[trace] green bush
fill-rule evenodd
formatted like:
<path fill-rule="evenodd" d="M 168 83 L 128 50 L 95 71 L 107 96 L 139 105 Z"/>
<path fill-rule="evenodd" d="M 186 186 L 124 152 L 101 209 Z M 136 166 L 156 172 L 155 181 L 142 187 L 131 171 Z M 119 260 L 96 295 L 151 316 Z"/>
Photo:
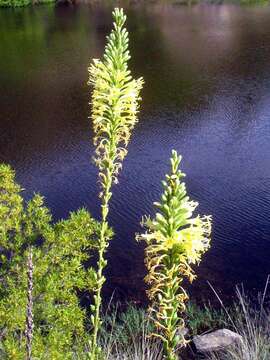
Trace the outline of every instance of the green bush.
<path fill-rule="evenodd" d="M 92 288 L 93 277 L 94 271 L 90 268 L 86 269 L 83 265 L 89 258 L 88 252 L 95 247 L 97 237 L 99 233 L 99 225 L 85 209 L 72 213 L 68 219 L 52 224 L 52 217 L 41 196 L 36 194 L 30 201 L 25 204 L 21 195 L 21 187 L 14 181 L 15 173 L 9 166 L 0 165 L 0 326 L 0 359 L 25 359 L 26 345 L 25 335 L 27 298 L 27 261 L 30 245 L 33 253 L 33 300 L 34 332 L 32 353 L 34 358 L 43 359 L 71 359 L 75 347 L 78 352 L 83 351 L 85 336 L 85 324 L 86 316 L 85 312 L 79 305 L 77 291 Z"/>
<path fill-rule="evenodd" d="M 33 0 L 35 1 L 29 0 L 0 0 L 0 7 L 22 7 L 30 5 L 44 4 L 47 3 L 55 3 L 55 0 Z"/>
<path fill-rule="evenodd" d="M 29 5 L 32 2 L 29 0 L 0 0 L 0 7 L 21 7 Z"/>

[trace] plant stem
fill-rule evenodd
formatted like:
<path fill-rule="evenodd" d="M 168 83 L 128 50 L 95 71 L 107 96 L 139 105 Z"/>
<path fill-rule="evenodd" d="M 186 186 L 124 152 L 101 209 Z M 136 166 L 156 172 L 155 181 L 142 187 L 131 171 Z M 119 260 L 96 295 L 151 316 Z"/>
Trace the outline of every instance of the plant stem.
<path fill-rule="evenodd" d="M 31 360 L 32 358 L 32 348 L 33 330 L 34 326 L 33 321 L 33 258 L 32 249 L 30 246 L 29 251 L 27 265 L 27 275 L 28 279 L 27 290 L 27 296 L 28 300 L 27 305 L 26 328 L 25 335 L 26 333 L 26 360 Z"/>
<path fill-rule="evenodd" d="M 101 300 L 101 293 L 103 285 L 106 279 L 103 274 L 103 271 L 107 263 L 104 257 L 106 250 L 108 246 L 108 240 L 106 234 L 108 227 L 107 218 L 109 210 L 109 196 L 111 185 L 111 181 L 109 181 L 104 191 L 102 199 L 102 215 L 101 226 L 99 247 L 98 256 L 98 261 L 97 266 L 98 266 L 96 282 L 97 286 L 95 291 L 94 300 L 94 313 L 93 330 L 91 346 L 91 350 L 90 359 L 94 360 L 98 359 L 99 354 L 101 350 L 97 344 L 97 338 L 101 323 L 100 316 Z M 107 176 L 111 179 L 113 174 L 108 170 Z"/>

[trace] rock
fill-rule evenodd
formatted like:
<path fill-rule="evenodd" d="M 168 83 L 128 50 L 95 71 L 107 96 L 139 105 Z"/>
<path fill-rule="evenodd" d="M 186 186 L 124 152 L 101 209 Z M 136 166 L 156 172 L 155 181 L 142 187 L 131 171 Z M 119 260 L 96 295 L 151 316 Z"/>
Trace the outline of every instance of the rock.
<path fill-rule="evenodd" d="M 197 351 L 203 353 L 216 351 L 220 350 L 225 349 L 230 346 L 238 344 L 242 342 L 242 337 L 238 334 L 227 329 L 221 329 L 207 334 L 195 336 L 193 339 L 193 342 L 195 346 Z"/>
<path fill-rule="evenodd" d="M 183 328 L 181 328 L 181 329 L 177 331 L 177 334 L 184 337 L 188 335 L 189 331 L 189 329 L 185 327 Z"/>

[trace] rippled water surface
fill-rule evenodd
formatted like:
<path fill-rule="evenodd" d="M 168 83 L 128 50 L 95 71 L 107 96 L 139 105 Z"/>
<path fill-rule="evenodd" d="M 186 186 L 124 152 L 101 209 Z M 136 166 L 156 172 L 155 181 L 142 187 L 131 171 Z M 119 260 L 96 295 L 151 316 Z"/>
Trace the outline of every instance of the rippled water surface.
<path fill-rule="evenodd" d="M 244 282 L 246 287 L 261 289 L 270 268 L 270 64 L 270 8 L 243 8 L 232 6 L 197 6 L 189 8 L 175 5 L 152 4 L 148 5 L 131 5 L 126 8 L 131 41 L 132 69 L 136 76 L 142 75 L 146 82 L 143 92 L 143 104 L 139 124 L 134 133 L 118 186 L 114 188 L 110 220 L 117 234 L 110 249 L 107 288 L 108 294 L 114 289 L 121 298 L 143 298 L 143 247 L 134 242 L 134 233 L 139 231 L 141 215 L 153 213 L 152 202 L 158 199 L 161 191 L 160 180 L 168 169 L 168 160 L 172 147 L 183 155 L 182 168 L 187 174 L 186 183 L 192 198 L 200 202 L 199 213 L 212 214 L 214 220 L 212 247 L 200 266 L 200 278 L 193 286 L 194 293 L 207 295 L 206 279 L 229 295 L 236 283 Z M 111 7 L 103 5 L 81 6 L 70 8 L 39 7 L 14 10 L 0 9 L 0 160 L 11 164 L 17 170 L 17 178 L 24 188 L 27 199 L 34 190 L 43 193 L 56 218 L 64 217 L 72 210 L 85 205 L 94 216 L 99 216 L 99 205 L 96 168 L 90 162 L 93 152 L 89 105 L 90 90 L 87 84 L 87 67 L 91 59 L 102 54 L 106 36 L 111 28 Z"/>

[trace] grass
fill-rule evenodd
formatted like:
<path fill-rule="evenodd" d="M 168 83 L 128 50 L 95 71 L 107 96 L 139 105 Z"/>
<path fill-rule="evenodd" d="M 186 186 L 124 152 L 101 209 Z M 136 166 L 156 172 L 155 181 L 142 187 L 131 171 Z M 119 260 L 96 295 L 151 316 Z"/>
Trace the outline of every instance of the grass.
<path fill-rule="evenodd" d="M 103 317 L 103 323 L 99 339 L 104 355 L 104 360 L 162 360 L 162 351 L 160 342 L 150 337 L 153 327 L 146 315 L 146 311 L 143 309 L 139 309 L 132 305 L 128 305 L 125 312 L 118 312 L 118 306 L 111 307 Z"/>
<path fill-rule="evenodd" d="M 109 333 L 113 344 L 118 344 L 123 347 L 129 346 L 131 342 L 135 342 L 139 341 L 143 334 L 150 334 L 153 328 L 147 319 L 146 312 L 144 309 L 138 308 L 132 305 L 128 304 L 125 311 L 119 311 L 120 305 L 117 305 L 110 308 L 107 311 L 103 316 L 103 323 L 100 337 L 100 341 L 104 343 L 108 342 L 108 335 Z"/>
<path fill-rule="evenodd" d="M 227 322 L 236 332 L 242 336 L 242 342 L 224 352 L 220 352 L 217 354 L 210 354 L 209 360 L 270 360 L 270 311 L 266 307 L 264 302 L 270 277 L 268 276 L 264 292 L 262 296 L 258 296 L 258 300 L 257 304 L 252 303 L 245 293 L 243 288 L 241 289 L 237 288 L 236 293 L 238 301 L 235 303 Z"/>
<path fill-rule="evenodd" d="M 210 303 L 199 306 L 195 303 L 191 302 L 187 305 L 187 317 L 186 322 L 188 327 L 190 331 L 190 335 L 193 336 L 201 334 L 207 332 L 212 331 L 216 329 L 225 327 L 227 324 L 227 316 L 223 308 L 216 309 L 212 307 Z"/>
<path fill-rule="evenodd" d="M 220 307 L 214 309 L 210 303 L 200 306 L 191 302 L 187 305 L 186 322 L 189 332 L 187 336 L 190 339 L 197 334 L 201 334 L 223 328 L 227 328 L 238 333 L 242 336 L 243 341 L 235 346 L 222 352 L 210 354 L 205 358 L 208 360 L 270 360 L 270 310 L 266 305 L 266 294 L 268 285 L 270 281 L 269 277 L 263 293 L 258 296 L 258 301 L 254 302 L 246 295 L 243 288 L 236 288 L 236 299 L 233 305 L 229 307 L 225 307 L 222 301 L 218 296 Z M 103 350 L 104 355 L 102 360 L 162 360 L 162 347 L 160 341 L 150 337 L 153 330 L 153 325 L 148 319 L 146 309 L 138 308 L 131 304 L 126 304 L 124 312 L 122 306 L 118 305 L 108 307 L 107 311 L 102 315 L 102 328 L 100 333 L 99 342 Z M 202 358 L 188 346 L 185 353 L 181 353 L 181 360 L 197 360 Z M 79 360 L 87 359 L 87 355 L 82 359 L 82 351 L 76 355 L 74 353 L 74 359 Z"/>
<path fill-rule="evenodd" d="M 225 351 L 207 355 L 208 360 L 270 360 L 270 312 L 267 308 L 265 301 L 267 289 L 270 279 L 268 278 L 263 294 L 258 296 L 258 302 L 251 302 L 245 293 L 243 288 L 236 288 L 236 299 L 232 306 L 226 308 L 219 297 L 220 307 L 214 309 L 210 303 L 200 306 L 191 302 L 187 306 L 186 323 L 189 330 L 188 336 L 191 340 L 194 335 L 196 335 L 216 330 L 222 328 L 227 328 L 238 333 L 242 336 L 243 341 L 236 346 Z M 101 333 L 100 342 L 105 355 L 104 360 L 162 360 L 162 348 L 159 341 L 149 337 L 153 329 L 153 325 L 148 321 L 146 310 L 128 304 L 125 311 L 120 311 L 120 306 L 110 307 L 103 317 L 103 325 Z M 182 354 L 182 359 L 198 359 L 198 356 L 188 349 L 188 356 Z"/>

